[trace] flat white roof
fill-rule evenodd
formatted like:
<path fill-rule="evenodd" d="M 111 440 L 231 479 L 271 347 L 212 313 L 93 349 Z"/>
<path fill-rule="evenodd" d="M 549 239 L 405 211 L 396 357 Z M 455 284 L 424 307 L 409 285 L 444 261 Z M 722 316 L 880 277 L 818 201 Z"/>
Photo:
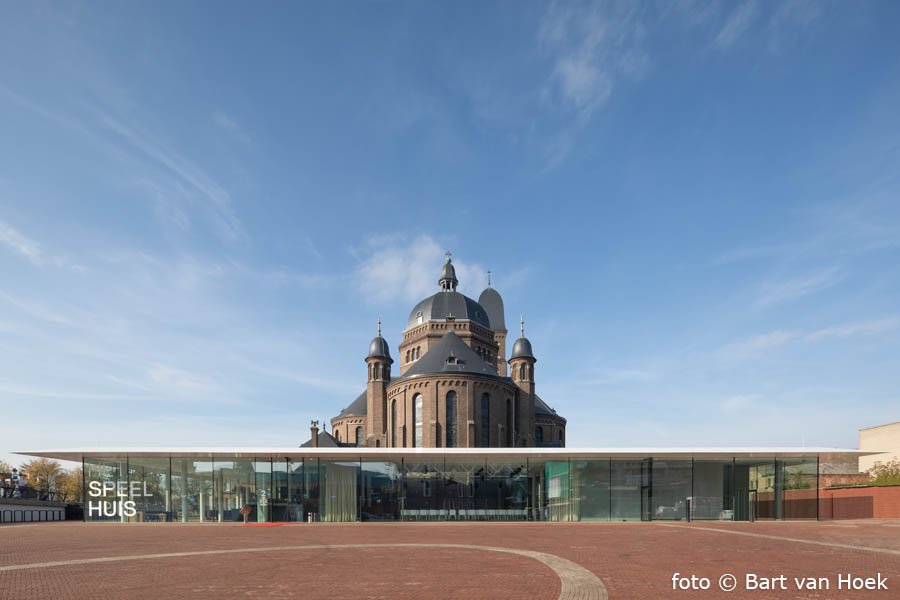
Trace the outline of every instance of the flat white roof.
<path fill-rule="evenodd" d="M 878 454 L 878 451 L 822 447 L 630 447 L 566 448 L 434 448 L 302 447 L 104 447 L 78 448 L 14 452 L 21 455 L 63 460 L 80 461 L 86 457 L 103 458 L 179 457 L 232 459 L 239 458 L 293 458 L 314 457 L 344 459 L 353 458 L 386 459 L 410 456 L 433 457 L 455 457 L 464 458 L 478 456 L 517 458 L 641 458 L 651 457 L 668 458 L 720 459 L 741 458 L 794 458 L 813 455 L 836 454 L 859 456 Z"/>

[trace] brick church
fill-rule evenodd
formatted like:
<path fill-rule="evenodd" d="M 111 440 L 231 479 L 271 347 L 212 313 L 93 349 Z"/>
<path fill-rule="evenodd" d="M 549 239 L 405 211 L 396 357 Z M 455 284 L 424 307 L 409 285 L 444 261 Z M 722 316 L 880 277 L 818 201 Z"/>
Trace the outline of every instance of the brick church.
<path fill-rule="evenodd" d="M 504 305 L 500 294 L 489 284 L 476 301 L 456 291 L 458 280 L 449 253 L 439 279 L 439 291 L 418 303 L 411 311 L 397 351 L 398 369 L 379 327 L 378 335 L 370 342 L 366 358 L 367 382 L 365 391 L 331 421 L 332 435 L 313 429 L 313 438 L 303 446 L 355 446 L 404 448 L 475 447 L 564 447 L 566 420 L 549 407 L 535 392 L 535 358 L 531 343 L 524 335 L 523 325 L 508 357 Z"/>

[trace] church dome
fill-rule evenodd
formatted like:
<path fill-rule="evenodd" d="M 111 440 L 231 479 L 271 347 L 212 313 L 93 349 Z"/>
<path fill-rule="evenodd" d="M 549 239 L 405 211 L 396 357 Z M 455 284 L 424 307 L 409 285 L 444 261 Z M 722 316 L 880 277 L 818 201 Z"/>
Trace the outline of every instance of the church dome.
<path fill-rule="evenodd" d="M 481 294 L 478 299 L 478 303 L 486 310 L 491 326 L 494 331 L 502 331 L 506 329 L 505 323 L 504 308 L 503 300 L 498 292 L 493 287 L 487 287 Z"/>
<path fill-rule="evenodd" d="M 390 358 L 389 348 L 385 339 L 379 335 L 370 342 L 367 358 Z"/>
<path fill-rule="evenodd" d="M 487 328 L 491 328 L 491 323 L 486 310 L 476 301 L 458 292 L 452 291 L 441 291 L 419 302 L 412 310 L 408 319 L 408 328 L 432 320 L 445 320 L 449 317 L 458 320 L 470 320 Z"/>
<path fill-rule="evenodd" d="M 511 355 L 510 356 L 510 360 L 517 358 L 529 358 L 534 359 L 532 347 L 530 342 L 526 337 L 522 336 L 516 340 L 513 346 Z"/>
<path fill-rule="evenodd" d="M 456 291 L 458 282 L 451 258 L 448 253 L 439 281 L 441 291 L 419 302 L 412 310 L 408 319 L 408 328 L 433 320 L 469 320 L 490 329 L 492 325 L 487 310 L 476 301 Z"/>

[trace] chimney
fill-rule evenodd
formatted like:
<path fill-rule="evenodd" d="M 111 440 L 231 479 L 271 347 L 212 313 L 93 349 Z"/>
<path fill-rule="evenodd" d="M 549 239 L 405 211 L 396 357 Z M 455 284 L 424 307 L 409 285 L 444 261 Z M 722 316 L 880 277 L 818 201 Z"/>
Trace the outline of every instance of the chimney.
<path fill-rule="evenodd" d="M 312 420 L 310 425 L 311 437 L 311 447 L 318 447 L 318 436 L 319 432 L 318 425 L 318 420 Z"/>

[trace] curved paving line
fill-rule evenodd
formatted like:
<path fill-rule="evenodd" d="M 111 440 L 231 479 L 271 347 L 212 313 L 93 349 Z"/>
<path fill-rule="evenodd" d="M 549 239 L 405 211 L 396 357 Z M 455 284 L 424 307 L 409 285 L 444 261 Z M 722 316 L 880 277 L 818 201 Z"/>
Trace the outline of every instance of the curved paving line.
<path fill-rule="evenodd" d="M 556 600 L 608 600 L 608 594 L 604 585 L 596 575 L 574 562 L 556 555 L 527 550 L 500 547 L 456 544 L 346 544 L 324 545 L 282 546 L 164 553 L 111 557 L 102 557 L 5 566 L 0 567 L 0 572 L 78 565 L 170 558 L 262 552 L 335 549 L 388 548 L 434 548 L 465 549 L 505 553 L 527 557 L 545 564 L 558 576 L 561 582 L 561 592 Z"/>
<path fill-rule="evenodd" d="M 900 555 L 900 550 L 885 548 L 855 545 L 836 542 L 779 536 L 775 535 L 710 527 L 699 527 L 687 525 L 679 525 L 658 523 L 657 526 L 669 527 L 695 531 L 715 532 L 766 539 L 837 548 L 896 555 Z"/>

